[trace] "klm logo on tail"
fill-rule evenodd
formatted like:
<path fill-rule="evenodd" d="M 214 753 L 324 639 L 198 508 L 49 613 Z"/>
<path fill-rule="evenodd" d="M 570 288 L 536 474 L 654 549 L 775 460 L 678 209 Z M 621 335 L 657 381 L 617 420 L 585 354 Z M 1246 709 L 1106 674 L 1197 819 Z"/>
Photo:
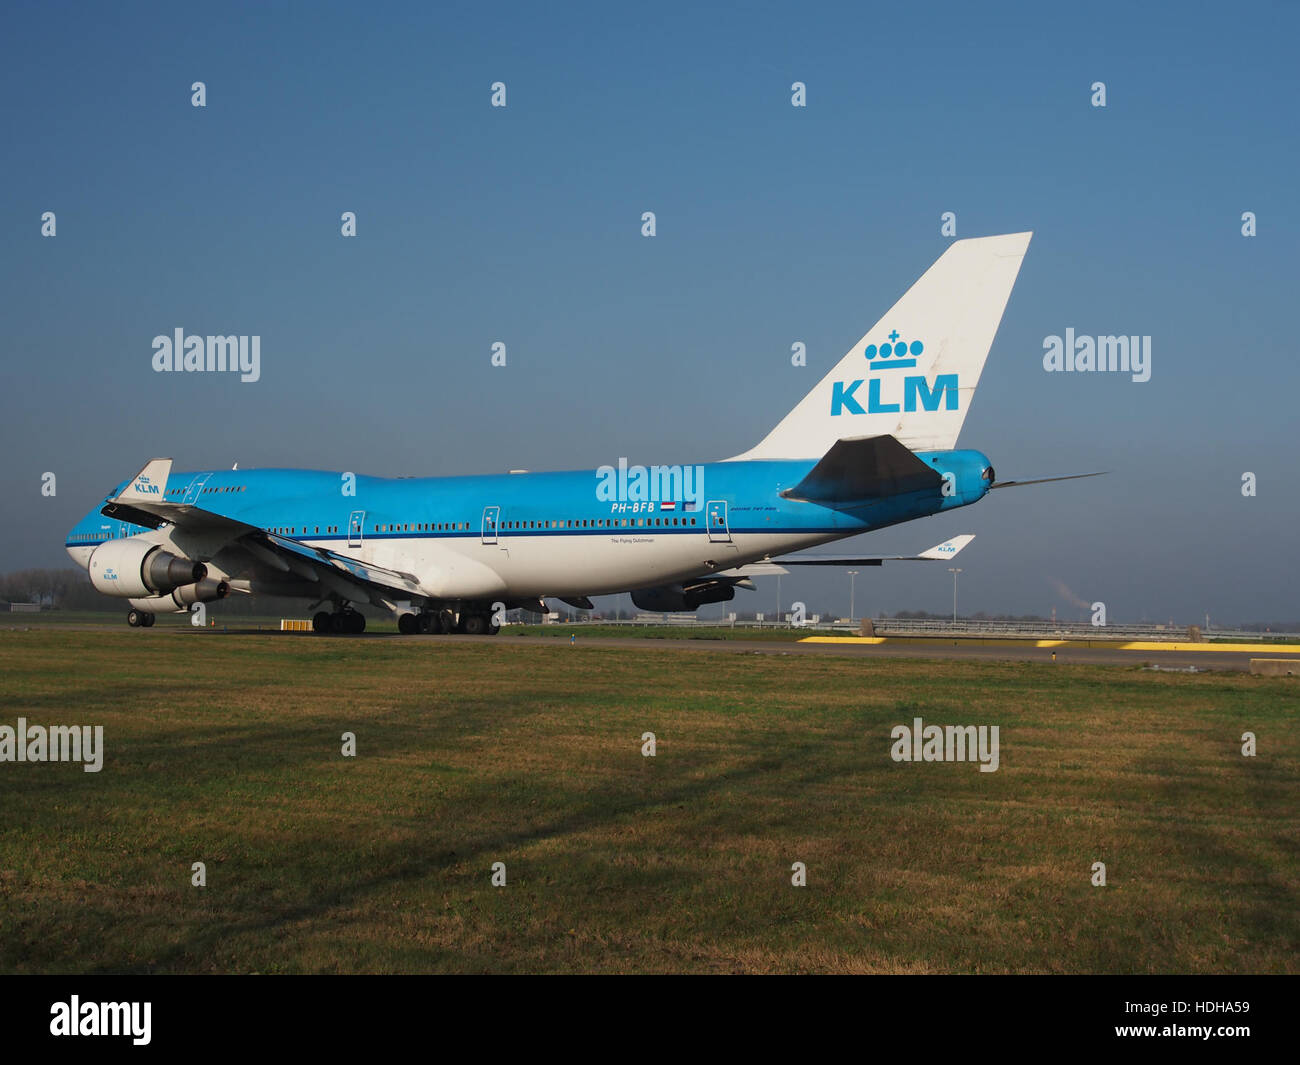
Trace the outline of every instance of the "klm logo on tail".
<path fill-rule="evenodd" d="M 913 369 L 924 350 L 924 342 L 900 340 L 896 329 L 889 334 L 889 343 L 867 345 L 863 353 L 869 364 L 869 379 L 833 382 L 831 401 L 831 415 L 893 413 L 901 411 L 914 412 L 918 410 L 939 411 L 941 401 L 946 411 L 958 410 L 958 373 L 936 375 L 932 382 L 922 374 L 902 376 L 901 402 L 896 385 L 887 391 L 894 401 L 890 402 L 882 396 L 883 384 L 897 379 L 887 375 L 891 371 Z M 864 383 L 868 386 L 865 409 L 855 394 Z"/>

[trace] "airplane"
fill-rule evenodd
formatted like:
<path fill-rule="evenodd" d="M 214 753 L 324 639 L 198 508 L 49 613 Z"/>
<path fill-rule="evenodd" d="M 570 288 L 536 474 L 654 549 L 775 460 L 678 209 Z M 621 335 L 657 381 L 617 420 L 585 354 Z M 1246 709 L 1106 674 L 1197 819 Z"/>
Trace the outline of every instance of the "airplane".
<path fill-rule="evenodd" d="M 293 597 L 310 601 L 315 632 L 363 633 L 363 603 L 392 612 L 401 633 L 494 634 L 508 609 L 545 613 L 548 596 L 580 609 L 593 609 L 592 596 L 630 592 L 637 607 L 649 611 L 693 611 L 706 604 L 729 601 L 756 576 L 800 565 L 864 566 L 952 558 L 974 538 L 965 534 L 912 557 L 802 554 L 806 549 L 975 503 L 996 487 L 1038 482 L 997 482 L 991 461 L 978 450 L 955 449 L 958 436 L 1032 235 L 1028 232 L 955 241 L 792 411 L 753 448 L 730 459 L 696 466 L 603 466 L 595 470 L 450 477 L 388 478 L 301 469 L 172 470 L 172 459 L 156 458 L 107 494 L 67 535 L 65 548 L 99 591 L 128 600 L 128 625 L 149 627 L 159 612 L 180 612 L 236 594 Z"/>

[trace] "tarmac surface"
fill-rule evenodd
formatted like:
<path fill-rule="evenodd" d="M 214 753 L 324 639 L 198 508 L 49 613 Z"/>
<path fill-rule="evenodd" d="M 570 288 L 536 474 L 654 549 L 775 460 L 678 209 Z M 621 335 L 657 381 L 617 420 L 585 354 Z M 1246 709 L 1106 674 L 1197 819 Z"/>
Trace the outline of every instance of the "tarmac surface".
<path fill-rule="evenodd" d="M 1039 662 L 1048 663 L 1141 666 L 1150 664 L 1164 669 L 1190 671 L 1224 670 L 1249 672 L 1251 658 L 1293 658 L 1300 664 L 1300 652 L 1282 652 L 1263 646 L 1246 651 L 1174 650 L 1128 649 L 1101 646 L 1048 648 L 1033 646 L 1033 641 L 1024 641 L 1028 646 L 987 645 L 972 639 L 934 638 L 925 639 L 901 638 L 869 642 L 827 642 L 683 638 L 600 637 L 584 636 L 579 628 L 572 645 L 567 637 L 532 637 L 443 635 L 439 636 L 401 636 L 385 634 L 376 638 L 434 642 L 517 643 L 529 645 L 554 645 L 557 649 L 596 648 L 709 653 L 820 656 L 862 658 L 894 658 Z M 314 638 L 314 634 L 283 634 Z"/>
<path fill-rule="evenodd" d="M 765 641 L 599 637 L 585 638 L 578 632 L 574 646 L 723 653 L 785 655 L 821 655 L 834 657 L 940 659 L 944 660 L 1027 661 L 1068 664 L 1157 665 L 1164 669 L 1249 671 L 1250 658 L 1295 658 L 1300 662 L 1300 655 L 1280 653 L 1263 648 L 1246 652 L 1122 650 L 1102 647 L 1058 648 L 987 646 L 950 638 L 902 643 L 893 641 L 873 644 Z M 426 639 L 501 640 L 497 637 L 422 637 Z M 543 637 L 528 642 L 550 641 L 569 647 L 567 638 Z"/>
<path fill-rule="evenodd" d="M 1289 645 L 1227 645 L 1225 650 L 1208 643 L 1189 650 L 1187 644 L 1171 644 L 1167 650 L 1149 642 L 1137 648 L 1091 641 L 1089 646 L 1051 641 L 983 640 L 979 638 L 929 637 L 898 637 L 867 640 L 839 637 L 798 640 L 753 640 L 674 637 L 666 638 L 586 636 L 577 628 L 572 646 L 568 635 L 513 637 L 504 631 L 498 636 L 365 634 L 361 636 L 329 635 L 232 626 L 195 632 L 179 626 L 157 627 L 151 630 L 129 629 L 124 625 L 70 624 L 47 625 L 25 620 L 4 628 L 42 628 L 87 631 L 120 631 L 123 635 L 149 639 L 179 634 L 188 638 L 239 634 L 302 639 L 399 640 L 415 643 L 478 643 L 501 645 L 551 646 L 559 651 L 575 648 L 629 649 L 680 652 L 848 657 L 1041 662 L 1046 663 L 1136 666 L 1148 665 L 1163 669 L 1189 671 L 1221 670 L 1249 672 L 1251 658 L 1294 659 L 1300 668 L 1300 649 Z"/>

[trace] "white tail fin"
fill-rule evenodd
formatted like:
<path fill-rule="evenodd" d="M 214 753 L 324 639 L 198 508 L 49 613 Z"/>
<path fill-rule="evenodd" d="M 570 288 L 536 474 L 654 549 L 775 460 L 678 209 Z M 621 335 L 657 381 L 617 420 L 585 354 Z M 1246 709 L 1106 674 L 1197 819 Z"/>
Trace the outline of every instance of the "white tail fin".
<path fill-rule="evenodd" d="M 913 451 L 953 449 L 1032 235 L 1028 232 L 956 241 L 788 415 L 758 445 L 735 460 L 821 458 L 841 438 L 890 434 Z"/>

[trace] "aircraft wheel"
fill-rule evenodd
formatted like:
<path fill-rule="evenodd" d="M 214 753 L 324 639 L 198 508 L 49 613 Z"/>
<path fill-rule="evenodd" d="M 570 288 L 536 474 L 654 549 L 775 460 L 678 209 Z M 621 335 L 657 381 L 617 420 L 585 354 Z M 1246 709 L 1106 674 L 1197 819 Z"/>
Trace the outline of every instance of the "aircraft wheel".
<path fill-rule="evenodd" d="M 153 627 L 156 620 L 156 615 L 152 613 L 147 612 L 143 614 L 141 624 L 146 628 Z"/>
<path fill-rule="evenodd" d="M 463 620 L 463 630 L 465 634 L 477 636 L 486 634 L 489 626 L 489 618 L 483 614 L 468 614 Z"/>
<path fill-rule="evenodd" d="M 398 616 L 398 629 L 400 634 L 405 635 L 413 635 L 420 631 L 420 617 L 413 613 L 404 613 Z"/>
<path fill-rule="evenodd" d="M 438 619 L 436 614 L 425 611 L 418 615 L 417 623 L 418 632 L 422 634 L 429 634 L 437 632 L 438 628 Z"/>
<path fill-rule="evenodd" d="M 328 633 L 333 631 L 333 617 L 328 611 L 320 611 L 313 616 L 313 631 L 320 633 Z"/>
<path fill-rule="evenodd" d="M 450 634 L 455 632 L 456 626 L 456 620 L 453 612 L 449 610 L 442 610 L 437 613 L 438 625 L 434 631 L 441 634 Z"/>
<path fill-rule="evenodd" d="M 335 631 L 346 634 L 355 635 L 363 633 L 365 629 L 365 617 L 360 612 L 349 609 L 336 614 L 334 621 Z"/>
<path fill-rule="evenodd" d="M 496 635 L 499 631 L 501 626 L 496 620 L 495 613 L 486 619 L 486 629 L 485 631 L 487 635 Z"/>
<path fill-rule="evenodd" d="M 127 618 L 127 622 L 130 627 L 142 627 L 144 612 L 133 609 L 128 612 Z"/>

